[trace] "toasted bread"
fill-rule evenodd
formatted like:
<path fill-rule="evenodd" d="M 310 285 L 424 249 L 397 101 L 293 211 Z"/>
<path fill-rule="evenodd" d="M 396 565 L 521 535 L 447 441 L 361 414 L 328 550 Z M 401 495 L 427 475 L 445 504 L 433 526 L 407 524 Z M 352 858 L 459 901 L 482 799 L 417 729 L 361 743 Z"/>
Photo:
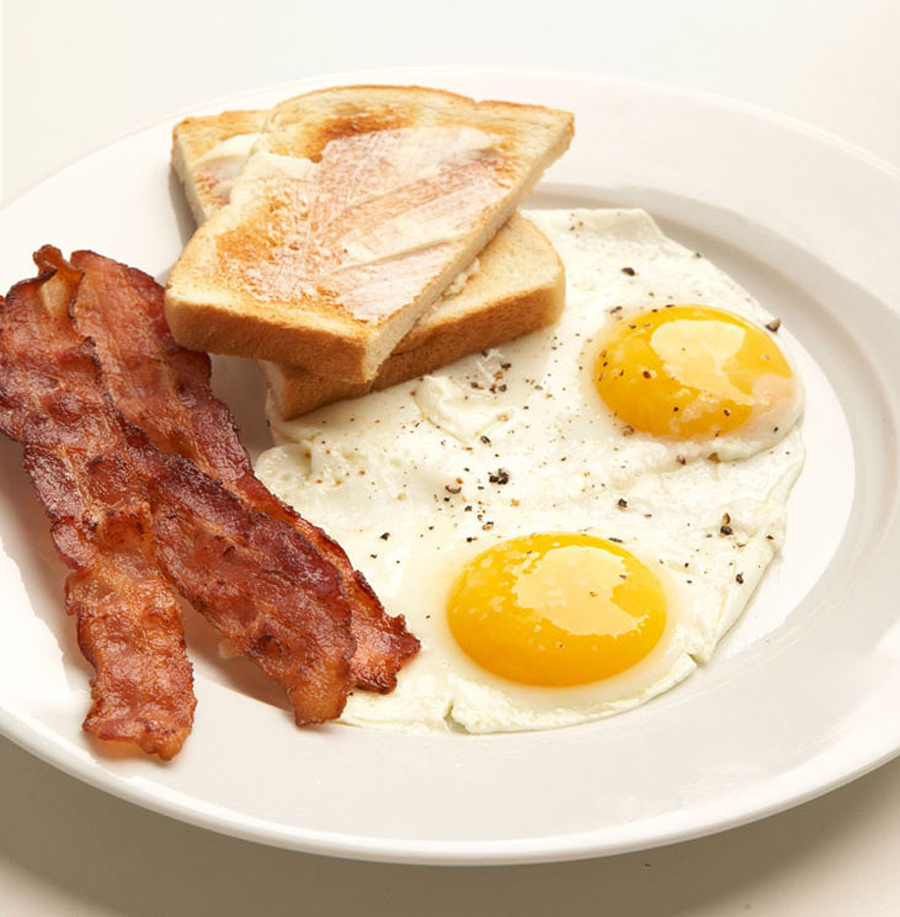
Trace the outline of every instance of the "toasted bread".
<path fill-rule="evenodd" d="M 268 115 L 267 111 L 228 111 L 212 116 L 190 117 L 179 122 L 173 130 L 172 166 L 183 183 L 187 200 L 197 224 L 201 224 L 229 202 L 233 185 L 243 169 Z"/>
<path fill-rule="evenodd" d="M 567 147 L 572 131 L 572 116 L 555 110 L 497 102 L 477 103 L 459 95 L 414 87 L 346 87 L 302 95 L 275 108 L 231 194 L 231 202 L 200 227 L 171 274 L 167 291 L 167 316 L 176 338 L 186 346 L 299 365 L 319 376 L 359 383 L 372 382 L 394 347 L 497 231 L 546 166 Z"/>
<path fill-rule="evenodd" d="M 527 218 L 515 213 L 467 270 L 460 275 L 427 315 L 419 320 L 397 346 L 373 382 L 353 383 L 317 376 L 298 367 L 261 361 L 260 365 L 269 384 L 276 409 L 286 421 L 334 401 L 354 397 L 429 373 L 463 356 L 545 327 L 557 318 L 564 304 L 565 282 L 562 264 L 546 237 Z M 244 111 L 184 119 L 173 130 L 172 164 L 184 184 L 186 197 L 199 224 L 228 202 L 230 191 L 267 116 L 267 111 Z"/>

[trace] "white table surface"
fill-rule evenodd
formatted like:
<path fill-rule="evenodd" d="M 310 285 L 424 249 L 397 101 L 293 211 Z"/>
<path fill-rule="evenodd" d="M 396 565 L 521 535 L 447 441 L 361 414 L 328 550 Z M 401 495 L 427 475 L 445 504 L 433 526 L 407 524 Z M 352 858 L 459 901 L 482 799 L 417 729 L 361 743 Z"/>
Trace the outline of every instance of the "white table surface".
<path fill-rule="evenodd" d="M 417 0 L 217 3 L 9 0 L 2 5 L 2 116 L 0 192 L 6 202 L 65 165 L 128 133 L 211 100 L 314 74 L 387 66 L 461 63 L 583 70 L 698 89 L 754 103 L 815 124 L 875 153 L 900 169 L 900 6 L 891 0 L 756 0 L 752 2 L 637 0 L 609 2 L 462 0 L 439 5 Z M 900 914 L 900 760 L 801 808 L 720 835 L 653 851 L 577 863 L 505 868 L 426 868 L 354 863 L 272 849 L 208 833 L 116 800 L 47 766 L 5 740 L 0 740 L 0 911 L 5 915 L 102 915 L 327 913 L 331 917 L 362 915 L 540 914 L 723 915 L 754 913 L 802 915 Z"/>

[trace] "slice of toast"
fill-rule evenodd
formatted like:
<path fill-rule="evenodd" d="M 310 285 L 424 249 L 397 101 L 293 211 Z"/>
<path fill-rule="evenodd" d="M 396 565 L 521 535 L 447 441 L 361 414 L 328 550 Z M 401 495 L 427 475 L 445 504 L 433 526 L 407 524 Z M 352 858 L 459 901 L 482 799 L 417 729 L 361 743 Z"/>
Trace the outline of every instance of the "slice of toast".
<path fill-rule="evenodd" d="M 372 382 L 394 347 L 500 228 L 545 168 L 567 147 L 572 133 L 572 115 L 549 109 L 498 102 L 478 102 L 446 92 L 418 87 L 341 87 L 296 97 L 275 108 L 232 191 L 230 202 L 200 227 L 172 271 L 167 291 L 167 316 L 175 336 L 185 346 L 299 365 L 317 375 L 355 383 Z"/>
<path fill-rule="evenodd" d="M 292 419 L 334 401 L 354 397 L 429 373 L 466 355 L 545 327 L 556 320 L 565 302 L 565 279 L 562 265 L 550 242 L 527 218 L 515 213 L 467 270 L 461 274 L 430 311 L 404 336 L 372 382 L 352 383 L 316 375 L 298 367 L 262 361 L 260 365 L 270 386 L 274 405 L 284 420 Z M 267 116 L 267 111 L 240 111 L 185 119 L 173 129 L 172 165 L 182 181 L 195 219 L 199 224 L 224 205 Z"/>

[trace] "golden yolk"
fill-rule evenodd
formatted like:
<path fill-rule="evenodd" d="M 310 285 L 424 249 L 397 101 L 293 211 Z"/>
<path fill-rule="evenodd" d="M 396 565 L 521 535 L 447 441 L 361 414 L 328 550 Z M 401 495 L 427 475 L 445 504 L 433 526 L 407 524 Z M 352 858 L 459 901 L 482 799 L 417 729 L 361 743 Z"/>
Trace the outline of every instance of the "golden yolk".
<path fill-rule="evenodd" d="M 522 684 L 548 686 L 570 686 L 598 681 L 629 669 L 643 659 L 658 642 L 666 626 L 666 602 L 662 586 L 648 568 L 621 546 L 603 539 L 580 534 L 534 534 L 495 545 L 467 564 L 454 586 L 447 605 L 451 633 L 468 656 L 494 674 Z"/>
<path fill-rule="evenodd" d="M 678 305 L 653 309 L 621 321 L 603 343 L 595 368 L 595 382 L 601 398 L 618 418 L 635 429 L 658 436 L 713 438 L 746 424 L 759 416 L 765 416 L 781 401 L 795 395 L 795 382 L 792 369 L 770 336 L 740 318 L 709 307 L 694 305 Z"/>

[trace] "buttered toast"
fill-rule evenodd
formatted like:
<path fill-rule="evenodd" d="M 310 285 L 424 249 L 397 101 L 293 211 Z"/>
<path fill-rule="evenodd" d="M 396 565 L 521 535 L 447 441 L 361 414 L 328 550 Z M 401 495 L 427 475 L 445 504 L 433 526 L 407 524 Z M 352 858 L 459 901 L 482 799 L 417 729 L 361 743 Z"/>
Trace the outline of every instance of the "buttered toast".
<path fill-rule="evenodd" d="M 296 366 L 260 361 L 276 408 L 284 420 L 290 419 L 337 400 L 351 398 L 431 372 L 466 355 L 542 328 L 556 320 L 565 302 L 565 279 L 561 261 L 547 239 L 527 218 L 515 213 L 464 273 L 456 279 L 428 313 L 417 322 L 386 359 L 374 381 L 354 383 L 316 375 Z M 182 120 L 173 130 L 172 164 L 184 185 L 186 197 L 199 224 L 227 203 L 233 186 L 268 114 L 261 111 L 234 111 Z"/>
<path fill-rule="evenodd" d="M 227 111 L 211 116 L 189 117 L 182 120 L 173 129 L 171 158 L 172 166 L 184 186 L 185 196 L 198 226 L 229 202 L 233 185 L 241 173 L 265 123 L 269 112 L 262 110 L 247 111 Z"/>
<path fill-rule="evenodd" d="M 227 204 L 198 229 L 173 270 L 167 289 L 167 317 L 177 339 L 186 346 L 298 365 L 318 376 L 356 383 L 373 383 L 387 357 L 409 330 L 495 234 L 546 167 L 567 147 L 572 133 L 572 115 L 549 109 L 498 102 L 478 102 L 446 92 L 418 87 L 375 87 L 333 88 L 287 100 L 271 112 Z"/>

